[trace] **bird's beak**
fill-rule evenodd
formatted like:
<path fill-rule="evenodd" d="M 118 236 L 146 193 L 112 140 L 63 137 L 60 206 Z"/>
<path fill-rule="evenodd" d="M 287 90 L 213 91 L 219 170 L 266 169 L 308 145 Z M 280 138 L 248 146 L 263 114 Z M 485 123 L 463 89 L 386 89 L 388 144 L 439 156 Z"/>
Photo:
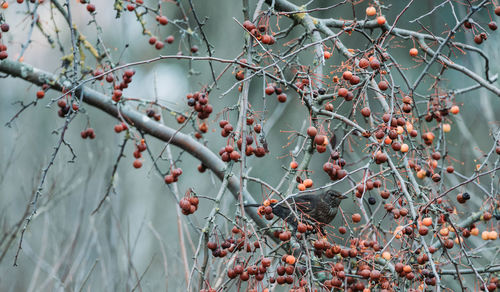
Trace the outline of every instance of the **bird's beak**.
<path fill-rule="evenodd" d="M 345 195 L 340 195 L 339 197 L 341 200 L 346 199 L 349 197 Z"/>

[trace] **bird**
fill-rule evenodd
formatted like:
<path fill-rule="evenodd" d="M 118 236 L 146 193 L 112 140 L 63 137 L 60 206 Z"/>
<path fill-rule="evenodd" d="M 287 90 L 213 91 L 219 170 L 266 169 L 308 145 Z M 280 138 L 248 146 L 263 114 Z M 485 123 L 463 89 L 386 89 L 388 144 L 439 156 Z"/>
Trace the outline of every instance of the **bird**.
<path fill-rule="evenodd" d="M 335 218 L 340 204 L 342 200 L 348 197 L 330 189 L 320 193 L 310 193 L 293 196 L 276 203 L 271 203 L 272 213 L 284 220 L 296 230 L 299 222 L 317 226 L 322 232 L 322 227 L 330 223 Z M 259 204 L 251 204 L 246 207 L 259 207 Z"/>

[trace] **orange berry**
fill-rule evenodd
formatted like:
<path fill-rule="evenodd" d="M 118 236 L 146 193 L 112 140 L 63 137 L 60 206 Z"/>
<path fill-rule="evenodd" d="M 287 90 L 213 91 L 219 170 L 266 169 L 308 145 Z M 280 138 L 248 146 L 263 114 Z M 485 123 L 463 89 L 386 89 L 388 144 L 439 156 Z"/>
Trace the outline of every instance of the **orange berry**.
<path fill-rule="evenodd" d="M 397 226 L 394 232 L 394 234 L 395 238 L 400 239 L 402 237 L 402 233 L 400 232 L 404 229 L 403 228 L 402 226 Z"/>
<path fill-rule="evenodd" d="M 407 265 L 406 264 L 403 268 L 403 271 L 407 273 L 410 273 L 412 270 L 411 266 Z"/>
<path fill-rule="evenodd" d="M 8 2 L 4 2 L 2 5 L 3 10 L 4 9 L 7 9 L 9 5 Z"/>
<path fill-rule="evenodd" d="M 391 259 L 391 255 L 390 252 L 386 251 L 385 250 L 382 254 L 382 256 L 385 260 L 389 260 Z"/>
<path fill-rule="evenodd" d="M 377 17 L 377 23 L 380 25 L 384 25 L 386 22 L 386 20 L 384 16 L 381 16 Z"/>
<path fill-rule="evenodd" d="M 358 213 L 356 213 L 352 215 L 352 221 L 356 223 L 361 221 L 361 215 Z"/>
<path fill-rule="evenodd" d="M 404 132 L 404 128 L 401 126 L 397 126 L 396 131 L 398 134 L 399 135 L 403 134 Z"/>
<path fill-rule="evenodd" d="M 299 191 L 304 191 L 306 188 L 304 184 L 300 184 L 296 187 L 298 187 Z"/>
<path fill-rule="evenodd" d="M 294 256 L 292 255 L 288 255 L 286 258 L 286 263 L 290 265 L 293 265 L 294 264 L 296 260 Z"/>
<path fill-rule="evenodd" d="M 412 123 L 408 122 L 406 124 L 406 128 L 408 132 L 411 132 L 414 128 Z"/>
<path fill-rule="evenodd" d="M 332 54 L 328 51 L 324 51 L 324 57 L 325 59 L 329 59 L 330 58 Z"/>
<path fill-rule="evenodd" d="M 451 107 L 450 112 L 453 114 L 458 114 L 459 112 L 459 107 L 456 105 L 455 105 Z"/>
<path fill-rule="evenodd" d="M 427 217 L 422 220 L 422 224 L 428 227 L 432 225 L 432 219 L 431 217 Z"/>
<path fill-rule="evenodd" d="M 498 237 L 498 233 L 496 231 L 493 231 L 489 232 L 489 234 L 488 239 L 491 240 L 496 240 Z"/>
<path fill-rule="evenodd" d="M 443 125 L 443 131 L 446 133 L 451 131 L 451 125 L 447 123 L 446 123 L 444 124 Z"/>
<path fill-rule="evenodd" d="M 448 236 L 449 232 L 449 229 L 446 227 L 444 227 L 440 229 L 439 233 L 443 236 Z"/>
<path fill-rule="evenodd" d="M 36 96 L 38 99 L 42 99 L 44 97 L 45 93 L 43 90 L 40 90 L 36 92 Z"/>
<path fill-rule="evenodd" d="M 409 146 L 407 144 L 403 143 L 401 146 L 401 150 L 399 150 L 403 153 L 405 153 L 409 151 Z"/>
<path fill-rule="evenodd" d="M 422 169 L 421 170 L 417 172 L 417 177 L 420 179 L 424 179 L 426 176 L 426 171 Z"/>
<path fill-rule="evenodd" d="M 290 164 L 290 168 L 292 169 L 296 169 L 298 167 L 298 163 L 296 161 L 292 161 Z"/>
<path fill-rule="evenodd" d="M 471 235 L 476 236 L 480 233 L 479 232 L 478 228 L 472 228 L 470 231 Z"/>
<path fill-rule="evenodd" d="M 366 8 L 366 15 L 369 16 L 374 16 L 376 13 L 376 9 L 374 8 L 376 7 L 370 6 Z"/>
<path fill-rule="evenodd" d="M 312 187 L 313 183 L 312 179 L 307 179 L 303 181 L 304 186 L 307 188 L 308 188 Z"/>
<path fill-rule="evenodd" d="M 384 142 L 386 145 L 390 145 L 392 143 L 392 139 L 391 139 L 388 137 L 386 137 L 384 141 Z"/>
<path fill-rule="evenodd" d="M 487 231 L 483 231 L 481 235 L 481 238 L 484 240 L 488 240 L 489 238 L 489 232 Z"/>
<path fill-rule="evenodd" d="M 418 50 L 415 48 L 413 48 L 409 50 L 409 52 L 410 56 L 415 57 L 418 55 Z"/>

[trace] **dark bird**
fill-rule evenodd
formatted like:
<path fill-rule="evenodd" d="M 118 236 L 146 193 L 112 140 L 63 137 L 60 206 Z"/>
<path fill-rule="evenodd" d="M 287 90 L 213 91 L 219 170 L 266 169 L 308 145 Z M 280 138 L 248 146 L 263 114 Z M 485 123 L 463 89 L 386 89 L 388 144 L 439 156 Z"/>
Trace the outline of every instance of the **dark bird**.
<path fill-rule="evenodd" d="M 296 229 L 299 222 L 317 226 L 321 229 L 325 225 L 330 223 L 336 216 L 341 201 L 347 197 L 333 190 L 327 190 L 320 193 L 311 193 L 294 196 L 282 201 L 269 205 L 272 209 L 272 213 L 286 221 Z M 256 207 L 261 206 L 256 204 L 246 205 L 247 207 Z"/>

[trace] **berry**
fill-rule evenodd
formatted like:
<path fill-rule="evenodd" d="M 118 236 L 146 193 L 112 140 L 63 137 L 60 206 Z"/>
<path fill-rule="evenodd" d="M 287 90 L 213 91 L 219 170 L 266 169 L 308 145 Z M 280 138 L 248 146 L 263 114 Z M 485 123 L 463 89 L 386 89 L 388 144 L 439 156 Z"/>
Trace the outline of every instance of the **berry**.
<path fill-rule="evenodd" d="M 418 55 L 418 50 L 415 48 L 413 48 L 409 50 L 409 52 L 410 56 L 415 57 Z"/>
<path fill-rule="evenodd" d="M 95 10 L 95 5 L 93 4 L 87 4 L 86 8 L 88 12 L 93 13 Z"/>
<path fill-rule="evenodd" d="M 378 84 L 378 88 L 383 91 L 387 90 L 388 88 L 388 83 L 385 81 L 380 81 Z"/>
<path fill-rule="evenodd" d="M 350 80 L 353 76 L 352 72 L 348 71 L 344 71 L 342 76 L 344 80 Z"/>
<path fill-rule="evenodd" d="M 133 167 L 137 169 L 142 167 L 142 163 L 139 159 L 135 159 L 137 160 L 134 160 L 133 165 Z"/>
<path fill-rule="evenodd" d="M 155 44 L 155 48 L 158 50 L 160 50 L 164 47 L 164 43 L 160 41 L 157 41 Z"/>
<path fill-rule="evenodd" d="M 380 68 L 380 62 L 376 59 L 374 58 L 370 60 L 369 63 L 370 67 L 374 70 L 376 70 Z"/>
<path fill-rule="evenodd" d="M 8 24 L 6 23 L 2 23 L 0 26 L 0 30 L 3 32 L 8 32 L 10 28 Z"/>
<path fill-rule="evenodd" d="M 492 21 L 489 23 L 488 22 L 488 27 L 492 30 L 494 31 L 497 30 L 498 27 L 497 26 L 496 22 Z"/>
<path fill-rule="evenodd" d="M 265 92 L 267 95 L 271 95 L 274 94 L 275 90 L 273 86 L 268 86 L 267 88 L 266 86 Z"/>
<path fill-rule="evenodd" d="M 385 24 L 386 22 L 386 20 L 384 16 L 381 16 L 377 17 L 377 23 L 381 26 Z"/>
<path fill-rule="evenodd" d="M 369 117 L 371 113 L 370 108 L 366 107 L 361 110 L 361 114 L 365 117 Z"/>
<path fill-rule="evenodd" d="M 364 58 L 361 58 L 359 61 L 358 66 L 363 69 L 368 67 L 370 64 L 368 60 Z"/>
<path fill-rule="evenodd" d="M 366 15 L 368 16 L 372 16 L 376 15 L 376 8 L 372 6 L 370 6 L 366 8 Z"/>
<path fill-rule="evenodd" d="M 316 128 L 312 126 L 308 128 L 307 131 L 308 136 L 313 137 L 315 137 L 316 136 L 318 132 Z"/>
<path fill-rule="evenodd" d="M 166 16 L 162 16 L 158 17 L 158 22 L 162 25 L 166 25 L 168 24 L 168 20 Z"/>
<path fill-rule="evenodd" d="M 474 38 L 474 42 L 477 44 L 481 44 L 483 42 L 483 38 L 479 35 L 475 35 Z"/>
<path fill-rule="evenodd" d="M 41 99 L 45 96 L 45 92 L 42 90 L 40 90 L 36 92 L 36 95 L 37 99 Z"/>

